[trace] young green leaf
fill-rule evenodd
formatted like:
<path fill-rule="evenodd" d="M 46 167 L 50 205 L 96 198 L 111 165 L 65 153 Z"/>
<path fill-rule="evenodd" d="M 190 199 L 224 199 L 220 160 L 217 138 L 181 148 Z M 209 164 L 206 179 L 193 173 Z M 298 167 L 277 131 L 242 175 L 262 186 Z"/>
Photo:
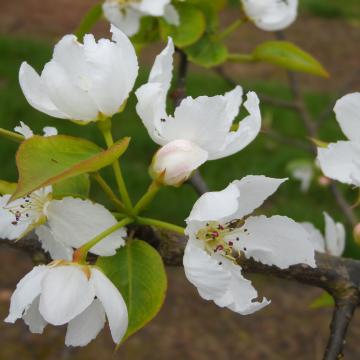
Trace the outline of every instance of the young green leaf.
<path fill-rule="evenodd" d="M 184 3 L 175 4 L 176 9 L 180 17 L 180 25 L 178 26 L 168 24 L 164 19 L 160 19 L 160 28 L 161 36 L 166 40 L 168 36 L 172 37 L 174 42 L 177 47 L 182 48 L 190 45 L 196 42 L 203 34 L 205 30 L 205 19 L 203 13 L 198 9 L 194 6 Z"/>
<path fill-rule="evenodd" d="M 62 198 L 66 196 L 79 197 L 86 198 L 89 196 L 90 188 L 90 180 L 88 174 L 81 174 L 81 175 L 64 180 L 57 183 L 53 185 L 53 193 L 52 193 L 55 198 Z"/>
<path fill-rule="evenodd" d="M 16 183 L 12 183 L 2 180 L 0 180 L 0 195 L 3 195 L 12 194 L 15 192 L 17 185 Z"/>
<path fill-rule="evenodd" d="M 86 173 L 94 172 L 111 164 L 125 152 L 131 139 L 125 138 L 116 143 L 107 150 L 104 150 L 92 142 L 79 138 L 62 135 L 47 137 L 35 136 L 23 142 L 20 146 L 16 156 L 16 161 L 19 174 L 19 179 L 16 191 L 12 197 L 12 201 L 42 187 L 49 185 Z"/>
<path fill-rule="evenodd" d="M 310 308 L 315 309 L 325 307 L 330 307 L 334 306 L 334 300 L 332 296 L 326 292 L 325 292 L 317 298 L 310 304 Z"/>
<path fill-rule="evenodd" d="M 98 258 L 97 265 L 101 269 L 120 291 L 127 305 L 129 316 L 129 324 L 127 332 L 123 340 L 129 337 L 142 328 L 156 316 L 160 309 L 164 301 L 167 288 L 167 281 L 165 269 L 161 258 L 157 251 L 144 241 L 138 240 L 134 240 L 129 242 L 126 246 L 120 249 L 115 256 Z"/>
<path fill-rule="evenodd" d="M 302 72 L 324 77 L 329 77 L 328 73 L 322 65 L 313 57 L 308 53 L 291 43 L 286 41 L 268 41 L 258 46 L 254 51 L 252 55 L 254 61 L 264 61 L 284 68 L 290 70 Z"/>
<path fill-rule="evenodd" d="M 102 2 L 96 4 L 88 10 L 88 11 L 84 16 L 81 21 L 78 27 L 75 31 L 75 34 L 79 40 L 82 40 L 85 34 L 88 33 L 95 24 L 101 17 L 103 13 L 102 8 Z"/>

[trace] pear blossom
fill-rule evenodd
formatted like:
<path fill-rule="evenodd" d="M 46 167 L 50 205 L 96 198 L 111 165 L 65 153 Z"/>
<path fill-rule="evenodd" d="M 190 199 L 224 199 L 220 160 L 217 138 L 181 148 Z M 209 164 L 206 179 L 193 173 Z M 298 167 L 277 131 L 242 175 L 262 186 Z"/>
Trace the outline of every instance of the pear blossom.
<path fill-rule="evenodd" d="M 328 177 L 350 185 L 360 186 L 360 92 L 355 92 L 344 96 L 337 101 L 335 105 L 334 110 L 338 122 L 342 131 L 349 140 L 347 141 L 339 141 L 335 143 L 331 143 L 325 148 L 318 147 L 318 160 L 323 173 Z"/>
<path fill-rule="evenodd" d="M 107 318 L 113 340 L 117 345 L 123 337 L 128 327 L 128 311 L 122 295 L 108 278 L 103 274 L 101 270 L 93 266 L 83 265 L 61 261 L 56 261 L 46 266 L 42 265 L 34 267 L 18 284 L 11 298 L 10 310 L 5 322 L 10 323 L 22 318 L 29 328 L 31 332 L 39 334 L 43 333 L 45 327 L 49 324 L 56 326 L 68 324 L 65 342 L 66 346 L 85 346 L 97 336 L 104 326 Z"/>
<path fill-rule="evenodd" d="M 141 18 L 145 16 L 162 17 L 170 24 L 178 26 L 180 21 L 179 16 L 174 6 L 170 4 L 171 0 L 105 0 L 102 6 L 105 18 L 112 24 L 119 28 L 128 36 L 133 36 L 139 31 Z"/>
<path fill-rule="evenodd" d="M 297 16 L 298 0 L 241 0 L 245 14 L 255 23 L 255 25 L 259 28 L 266 31 L 276 31 L 284 29 L 293 23 Z"/>
<path fill-rule="evenodd" d="M 128 97 L 133 87 L 138 74 L 138 63 L 135 50 L 129 39 L 117 27 L 111 26 L 112 40 L 102 39 L 96 42 L 92 34 L 85 35 L 83 44 L 80 43 L 74 35 L 66 35 L 56 44 L 51 61 L 46 64 L 40 77 L 32 67 L 25 62 L 20 66 L 19 79 L 22 90 L 27 100 L 35 109 L 57 118 L 74 120 L 85 123 L 111 116 L 118 112 Z"/>
<path fill-rule="evenodd" d="M 325 236 L 323 236 L 319 230 L 315 228 L 313 224 L 306 222 L 302 224 L 308 232 L 310 236 L 310 240 L 313 242 L 316 251 L 329 254 L 335 256 L 341 256 L 345 249 L 346 236 L 345 229 L 344 225 L 341 223 L 337 223 L 324 211 L 325 227 Z"/>
<path fill-rule="evenodd" d="M 155 155 L 152 166 L 152 172 L 157 171 L 158 177 L 162 176 L 171 179 L 170 184 L 174 185 L 173 179 L 179 178 L 184 179 L 190 176 L 192 172 L 208 160 L 219 159 L 236 153 L 246 147 L 259 133 L 261 126 L 261 117 L 258 96 L 253 92 L 249 92 L 244 105 L 249 114 L 239 124 L 237 130 L 232 130 L 233 123 L 238 114 L 242 101 L 243 89 L 239 86 L 222 96 L 207 97 L 203 96 L 196 98 L 186 97 L 175 110 L 174 116 L 168 115 L 166 111 L 166 98 L 171 84 L 174 48 L 173 42 L 170 38 L 167 46 L 156 59 L 147 83 L 140 87 L 136 92 L 138 103 L 136 109 L 152 140 L 164 148 Z M 166 160 L 167 154 L 171 159 Z M 178 148 L 179 154 L 175 154 Z"/>
<path fill-rule="evenodd" d="M 30 127 L 24 123 L 25 122 L 20 121 L 20 125 L 15 127 L 14 130 L 16 132 L 24 136 L 25 139 L 28 139 L 34 136 L 34 134 Z M 56 128 L 52 127 L 44 127 L 43 130 L 44 136 L 46 137 L 58 135 L 58 132 Z"/>
<path fill-rule="evenodd" d="M 316 268 L 315 257 L 315 249 L 306 230 L 299 224 L 286 216 L 250 216 L 250 214 L 264 202 L 266 198 L 273 194 L 286 179 L 276 179 L 263 176 L 248 176 L 240 180 L 235 181 L 222 191 L 206 193 L 199 198 L 186 221 L 187 225 L 185 232 L 189 239 L 186 247 L 183 261 L 186 277 L 197 289 L 202 298 L 214 301 L 219 307 L 226 307 L 242 315 L 250 314 L 262 308 L 271 302 L 265 298 L 258 300 L 258 293 L 249 280 L 242 276 L 241 259 L 250 258 L 269 266 L 274 265 L 281 269 L 285 269 L 292 265 L 301 263 Z"/>
<path fill-rule="evenodd" d="M 115 217 L 102 205 L 93 203 L 89 200 L 70 197 L 65 197 L 61 200 L 53 199 L 51 186 L 37 190 L 22 198 L 9 203 L 10 195 L 0 196 L 0 238 L 12 240 L 16 240 L 24 236 L 34 229 L 44 250 L 48 252 L 53 259 L 62 259 L 71 260 L 73 253 L 73 248 L 79 248 L 99 234 L 117 223 Z M 115 254 L 117 249 L 125 244 L 126 229 L 122 228 L 108 236 L 103 241 L 92 248 L 91 252 L 103 256 L 110 256 Z"/>

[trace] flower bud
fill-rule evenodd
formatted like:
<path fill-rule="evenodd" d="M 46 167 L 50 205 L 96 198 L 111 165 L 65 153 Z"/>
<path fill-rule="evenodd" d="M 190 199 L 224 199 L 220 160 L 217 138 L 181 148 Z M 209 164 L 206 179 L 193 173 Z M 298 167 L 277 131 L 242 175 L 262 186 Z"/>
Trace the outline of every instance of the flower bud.
<path fill-rule="evenodd" d="M 356 224 L 353 230 L 353 235 L 355 243 L 359 246 L 360 246 L 360 223 Z"/>
<path fill-rule="evenodd" d="M 190 177 L 192 172 L 205 162 L 208 158 L 208 154 L 207 152 L 190 141 L 186 140 L 174 140 L 164 146 L 159 150 L 158 150 L 153 159 L 150 169 L 150 174 L 153 179 L 164 185 L 179 186 Z"/>

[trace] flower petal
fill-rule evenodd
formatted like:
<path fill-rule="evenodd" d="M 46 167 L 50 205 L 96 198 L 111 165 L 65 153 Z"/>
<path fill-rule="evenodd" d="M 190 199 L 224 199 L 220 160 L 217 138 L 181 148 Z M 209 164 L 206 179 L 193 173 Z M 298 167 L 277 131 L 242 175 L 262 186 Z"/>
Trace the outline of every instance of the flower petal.
<path fill-rule="evenodd" d="M 84 311 L 92 302 L 95 296 L 95 292 L 94 288 L 91 284 L 86 275 L 80 266 L 57 266 L 49 269 L 45 277 L 43 278 L 39 309 L 41 314 L 47 322 L 53 325 L 62 325 L 73 319 Z"/>
<path fill-rule="evenodd" d="M 353 141 L 360 142 L 360 91 L 355 93 L 347 94 L 337 101 L 335 105 L 334 110 L 338 122 L 343 132 L 348 138 L 348 139 Z"/>
<path fill-rule="evenodd" d="M 24 314 L 36 298 L 41 292 L 41 284 L 43 279 L 45 275 L 48 270 L 48 266 L 41 265 L 35 267 L 24 277 L 20 280 L 11 298 L 10 308 L 8 317 L 5 320 L 5 322 L 14 323 L 17 319 L 22 318 Z"/>
<path fill-rule="evenodd" d="M 58 135 L 58 132 L 56 128 L 54 127 L 45 127 L 44 126 L 43 131 L 45 137 L 54 136 Z"/>
<path fill-rule="evenodd" d="M 308 232 L 310 241 L 311 241 L 314 246 L 315 250 L 316 251 L 324 253 L 325 251 L 325 240 L 321 233 L 313 224 L 306 222 L 305 223 L 301 223 L 304 229 Z"/>
<path fill-rule="evenodd" d="M 136 9 L 146 14 L 154 16 L 160 16 L 164 15 L 165 7 L 169 4 L 171 0 L 143 0 L 139 2 L 134 2 L 131 6 Z"/>
<path fill-rule="evenodd" d="M 180 18 L 179 14 L 176 9 L 172 4 L 169 4 L 165 6 L 164 11 L 164 18 L 167 23 L 175 26 L 179 26 L 180 24 Z"/>
<path fill-rule="evenodd" d="M 360 143 L 348 141 L 340 141 L 336 143 L 332 143 L 326 148 L 318 148 L 318 158 L 321 169 L 326 176 L 344 183 L 357 185 L 357 182 L 354 178 L 354 174 L 358 173 L 360 154 Z"/>
<path fill-rule="evenodd" d="M 83 245 L 101 233 L 117 223 L 113 215 L 102 205 L 93 203 L 89 200 L 84 200 L 76 198 L 67 197 L 60 200 L 54 200 L 50 202 L 47 208 L 46 213 L 48 220 L 48 225 L 56 241 L 60 242 L 66 246 L 77 248 Z M 102 241 L 91 249 L 92 253 L 103 256 L 111 256 L 115 254 L 117 249 L 125 244 L 124 239 L 127 231 L 123 228 L 109 235 Z"/>
<path fill-rule="evenodd" d="M 14 130 L 16 132 L 22 135 L 27 139 L 31 138 L 34 134 L 30 127 L 24 123 L 25 122 L 20 121 L 20 125 L 15 127 Z"/>
<path fill-rule="evenodd" d="M 288 268 L 289 266 L 302 263 L 316 268 L 315 257 L 315 248 L 309 238 L 309 235 L 302 225 L 285 216 L 275 216 L 268 218 L 264 216 L 249 217 L 243 226 L 236 231 L 227 236 L 227 240 L 231 239 L 234 243 L 234 247 L 243 252 L 247 258 L 253 258 L 255 260 L 267 265 L 274 265 L 282 269 Z"/>
<path fill-rule="evenodd" d="M 325 235 L 326 249 L 329 254 L 336 256 L 341 256 L 344 251 L 345 247 L 345 241 L 346 239 L 344 226 L 340 223 L 336 224 L 334 220 L 324 211 L 325 225 Z"/>
<path fill-rule="evenodd" d="M 69 117 L 57 108 L 48 95 L 47 90 L 41 78 L 32 67 L 25 62 L 23 62 L 20 68 L 19 75 L 19 80 L 21 88 L 26 98 L 30 105 L 36 109 L 49 115 L 55 117 L 64 119 Z"/>
<path fill-rule="evenodd" d="M 39 302 L 40 296 L 38 296 L 33 302 L 26 312 L 24 316 L 23 317 L 24 322 L 28 325 L 29 329 L 32 333 L 38 334 L 42 334 L 47 324 L 47 323 L 42 316 L 39 311 Z"/>
<path fill-rule="evenodd" d="M 126 333 L 128 325 L 128 313 L 126 305 L 122 296 L 120 293 L 110 280 L 99 270 L 92 268 L 90 281 L 95 288 L 97 298 L 100 300 L 105 310 L 114 342 L 118 344 Z"/>
<path fill-rule="evenodd" d="M 103 328 L 105 323 L 105 312 L 101 302 L 96 298 L 89 307 L 79 315 L 69 322 L 65 339 L 65 346 L 85 346 L 89 343 L 96 338 L 99 333 Z"/>

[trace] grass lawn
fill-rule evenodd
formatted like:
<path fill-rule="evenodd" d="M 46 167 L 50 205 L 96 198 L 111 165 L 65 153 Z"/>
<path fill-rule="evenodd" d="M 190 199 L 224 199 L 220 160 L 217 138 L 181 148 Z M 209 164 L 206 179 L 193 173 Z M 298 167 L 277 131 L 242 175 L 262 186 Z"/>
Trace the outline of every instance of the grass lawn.
<path fill-rule="evenodd" d="M 17 78 L 19 66 L 24 59 L 39 70 L 50 57 L 53 49 L 49 45 L 33 41 L 8 38 L 0 38 L 0 127 L 11 129 L 18 124 L 20 120 L 31 126 L 35 132 L 40 132 L 43 126 L 56 126 L 61 133 L 81 136 L 102 143 L 101 139 L 95 126 L 79 126 L 67 121 L 52 119 L 33 109 L 26 101 L 19 87 Z M 224 188 L 231 181 L 249 174 L 262 174 L 274 177 L 285 177 L 290 176 L 286 169 L 289 162 L 297 159 L 312 158 L 303 150 L 281 144 L 261 133 L 253 143 L 240 153 L 228 158 L 205 164 L 201 170 L 211 189 L 218 190 Z M 131 194 L 135 200 L 145 191 L 150 181 L 146 170 L 157 147 L 149 138 L 140 120 L 134 111 L 135 101 L 132 95 L 125 112 L 114 119 L 116 137 L 131 136 L 132 141 L 128 151 L 123 158 L 123 169 Z M 289 180 L 266 204 L 263 211 L 269 214 L 277 214 L 288 215 L 298 221 L 310 221 L 323 230 L 323 220 L 322 213 L 325 209 L 338 221 L 345 220 L 336 206 L 330 191 L 314 184 L 306 195 L 301 192 L 297 181 Z M 180 189 L 166 188 L 160 193 L 148 215 L 177 223 L 182 225 L 196 199 L 196 195 L 190 186 L 186 185 Z M 262 109 L 263 117 L 267 122 L 271 119 L 273 128 L 285 136 L 304 138 L 305 134 L 302 124 L 293 112 L 263 105 Z M 214 75 L 191 74 L 188 81 L 188 93 L 193 96 L 202 95 L 215 95 L 229 90 L 228 86 L 219 78 Z M 1 138 L 0 143 L 0 159 L 1 163 L 0 178 L 9 181 L 16 181 L 16 170 L 13 159 L 17 145 Z M 289 94 L 286 89 L 275 83 L 242 84 L 254 90 L 286 98 Z M 307 99 L 315 116 L 327 105 L 330 94 L 308 94 Z M 335 120 L 329 118 L 322 134 L 322 139 L 328 141 L 340 139 L 342 136 Z M 348 246 L 347 255 L 360 256 L 360 252 L 352 242 L 350 229 L 348 229 Z M 92 198 L 100 202 L 104 200 L 95 185 L 92 189 Z M 350 199 L 355 200 L 356 193 L 347 187 L 343 187 Z M 137 85 L 145 81 L 147 73 L 141 72 Z M 110 178 L 111 173 L 110 169 L 104 169 L 104 176 Z"/>

